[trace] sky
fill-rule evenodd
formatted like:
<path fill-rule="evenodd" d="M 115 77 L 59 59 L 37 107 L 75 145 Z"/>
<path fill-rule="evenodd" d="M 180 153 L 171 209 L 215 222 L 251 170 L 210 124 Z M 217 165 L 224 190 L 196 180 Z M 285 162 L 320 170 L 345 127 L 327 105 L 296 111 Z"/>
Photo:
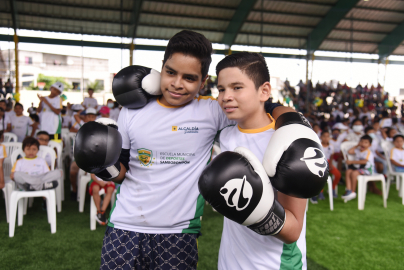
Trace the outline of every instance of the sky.
<path fill-rule="evenodd" d="M 355 87 L 359 82 L 363 86 L 367 84 L 376 84 L 380 82 L 390 94 L 394 96 L 399 94 L 399 89 L 404 87 L 404 65 L 387 65 L 387 70 L 384 64 L 379 65 L 375 64 L 326 61 L 317 60 L 310 64 L 309 73 L 314 83 L 335 80 Z M 86 47 L 38 44 L 24 43 L 19 43 L 19 49 L 22 50 L 79 56 L 109 59 L 109 71 L 116 74 L 120 69 L 129 65 L 129 50 Z M 306 61 L 302 59 L 266 58 L 271 77 L 278 77 L 283 81 L 288 79 L 292 85 L 297 85 L 300 79 L 305 80 L 306 74 Z M 116 37 L 95 36 L 89 35 L 71 34 L 25 30 L 18 30 L 18 36 L 31 36 L 52 38 L 110 42 L 120 43 L 121 41 L 125 43 L 130 43 L 129 39 L 123 39 Z M 134 64 L 147 66 L 160 71 L 164 52 L 135 50 L 134 55 Z M 237 50 L 248 51 L 306 55 L 306 50 L 271 48 L 264 48 L 245 46 L 231 46 L 233 51 Z M 160 45 L 166 45 L 168 40 L 160 40 L 135 39 L 135 44 Z M 215 75 L 215 66 L 225 56 L 214 54 L 212 57 L 212 63 L 209 70 L 209 75 Z M 352 55 L 348 53 L 328 52 L 318 51 L 314 55 L 344 57 L 348 58 Z M 6 50 L 9 48 L 14 49 L 14 42 L 0 42 L 0 50 Z M 364 58 L 377 59 L 378 55 L 362 54 L 353 54 L 352 56 L 356 58 Z M 0 34 L 8 34 L 13 35 L 13 30 L 6 28 L 0 28 Z M 399 60 L 404 61 L 404 56 L 391 56 L 389 60 Z M 224 49 L 224 45 L 220 44 L 213 44 L 213 49 Z"/>

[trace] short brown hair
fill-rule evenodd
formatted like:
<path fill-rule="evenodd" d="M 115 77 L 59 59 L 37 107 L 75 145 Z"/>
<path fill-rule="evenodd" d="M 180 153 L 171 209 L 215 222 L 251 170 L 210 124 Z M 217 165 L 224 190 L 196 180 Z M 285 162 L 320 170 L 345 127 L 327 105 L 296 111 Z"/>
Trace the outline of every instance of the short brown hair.
<path fill-rule="evenodd" d="M 26 147 L 29 147 L 33 145 L 37 145 L 38 150 L 40 145 L 38 140 L 32 137 L 27 137 L 23 140 L 22 147 L 23 151 Z"/>

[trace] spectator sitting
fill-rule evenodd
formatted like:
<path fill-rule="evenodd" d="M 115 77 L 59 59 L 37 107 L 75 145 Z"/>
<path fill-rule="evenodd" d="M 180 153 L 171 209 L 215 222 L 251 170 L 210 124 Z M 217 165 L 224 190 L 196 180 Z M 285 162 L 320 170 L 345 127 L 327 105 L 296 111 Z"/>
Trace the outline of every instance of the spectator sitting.
<path fill-rule="evenodd" d="M 4 131 L 1 130 L 0 133 L 0 169 L 0 189 L 3 189 L 5 186 L 4 174 L 3 167 L 4 160 L 7 156 L 6 150 L 4 145 L 2 144 L 1 144 L 4 140 Z"/>
<path fill-rule="evenodd" d="M 13 92 L 13 86 L 10 80 L 11 79 L 8 79 L 4 86 L 6 94 L 7 95 L 8 93 L 12 94 Z"/>
<path fill-rule="evenodd" d="M 89 87 L 88 92 L 89 97 L 85 97 L 83 102 L 82 103 L 85 109 L 90 108 L 90 107 L 96 109 L 98 105 L 98 103 L 96 99 L 94 97 L 93 99 L 94 89 L 90 88 Z"/>
<path fill-rule="evenodd" d="M 37 134 L 37 139 L 40 145 L 48 146 L 50 139 L 50 138 L 49 134 L 45 131 L 39 131 Z M 45 160 L 48 166 L 51 167 L 52 161 L 50 154 L 48 154 L 45 156 Z M 40 149 L 38 153 L 42 152 L 41 151 Z M 55 164 L 56 165 L 56 162 L 55 160 Z M 55 166 L 55 168 L 57 167 Z"/>
<path fill-rule="evenodd" d="M 369 135 L 365 135 L 360 138 L 359 144 L 349 149 L 348 154 L 355 155 L 355 160 L 347 160 L 345 161 L 348 166 L 346 173 L 346 191 L 342 198 L 346 201 L 348 201 L 356 198 L 356 193 L 357 177 L 360 175 L 369 175 L 373 174 L 374 162 L 374 158 L 372 153 L 370 149 L 372 143 L 372 139 Z"/>
<path fill-rule="evenodd" d="M 370 148 L 374 157 L 375 169 L 377 172 L 382 173 L 385 175 L 387 174 L 387 163 L 383 154 L 382 153 L 380 142 L 376 135 L 374 128 L 371 126 L 369 126 L 365 128 L 365 134 L 370 136 L 372 139 L 372 144 Z M 376 183 L 372 181 L 368 183 L 369 191 L 373 193 L 378 195 L 382 195 L 382 192 L 376 187 Z"/>
<path fill-rule="evenodd" d="M 330 141 L 329 141 L 332 146 L 333 146 L 334 150 L 333 159 L 337 162 L 338 166 L 337 166 L 339 171 L 343 170 L 342 169 L 342 165 L 343 155 L 342 155 L 340 147 L 342 142 L 343 142 L 347 135 L 347 132 L 348 128 L 344 125 L 342 123 L 338 123 L 333 127 L 332 132 L 332 137 Z"/>
<path fill-rule="evenodd" d="M 335 192 L 335 188 L 336 186 L 339 182 L 341 178 L 341 174 L 339 170 L 333 166 L 332 161 L 331 163 L 331 158 L 335 151 L 334 147 L 333 146 L 330 142 L 330 135 L 328 131 L 323 131 L 320 138 L 324 151 L 324 153 L 329 164 L 329 171 L 334 177 L 333 183 L 332 186 L 333 197 L 337 199 L 337 195 Z"/>
<path fill-rule="evenodd" d="M 13 101 L 9 98 L 7 102 L 6 101 L 5 115 L 9 117 L 10 119 L 10 120 L 15 116 L 15 112 L 13 108 Z"/>
<path fill-rule="evenodd" d="M 387 127 L 391 127 L 393 123 L 392 124 L 392 120 L 393 119 L 389 118 L 389 113 L 387 111 L 383 111 L 382 114 L 382 119 L 380 121 L 380 127 L 383 128 Z"/>
<path fill-rule="evenodd" d="M 97 222 L 101 225 L 106 225 L 107 221 L 107 220 L 105 212 L 109 204 L 115 188 L 115 184 L 112 182 L 108 181 L 104 181 L 93 174 L 91 174 L 91 179 L 89 188 L 89 192 L 92 197 L 93 195 L 94 202 L 96 206 L 97 210 L 96 218 Z M 99 193 L 100 189 L 104 189 L 105 193 L 105 195 L 101 206 L 101 199 Z"/>
<path fill-rule="evenodd" d="M 79 114 L 80 115 L 80 113 L 84 111 L 86 109 L 80 104 L 73 104 L 72 106 L 71 104 L 71 109 L 72 115 L 69 117 L 71 117 L 70 122 L 72 126 L 75 122 L 76 124 L 76 120 L 74 116 L 75 114 Z M 81 120 L 84 120 L 84 116 L 80 116 L 81 118 Z"/>
<path fill-rule="evenodd" d="M 387 127 L 383 129 L 382 128 L 381 132 L 383 139 L 387 141 L 391 142 L 393 141 L 393 137 L 398 133 L 396 129 L 389 127 Z"/>
<path fill-rule="evenodd" d="M 120 111 L 119 109 L 119 105 L 118 103 L 113 101 L 112 99 L 108 99 L 107 102 L 107 106 L 110 110 L 110 118 L 117 122 L 118 120 L 119 115 Z"/>
<path fill-rule="evenodd" d="M 3 102 L 2 103 L 2 99 L 0 102 L 0 130 L 6 132 L 11 132 L 12 126 L 11 127 L 11 122 L 8 116 L 5 115 L 5 110 L 1 106 Z"/>
<path fill-rule="evenodd" d="M 359 142 L 360 138 L 364 135 L 363 130 L 364 129 L 362 123 L 362 121 L 358 119 L 355 119 L 352 124 L 352 130 L 347 136 L 345 140 L 348 141 L 350 141 Z"/>
<path fill-rule="evenodd" d="M 313 131 L 318 135 L 319 138 L 321 135 L 321 130 L 319 125 L 315 123 L 315 124 L 312 125 L 312 127 Z"/>
<path fill-rule="evenodd" d="M 25 138 L 25 137 L 29 136 L 33 137 L 35 133 L 37 124 L 29 117 L 23 115 L 23 105 L 20 103 L 16 103 L 14 107 L 15 115 L 11 117 L 11 120 L 12 128 L 11 132 L 17 135 L 18 141 L 18 142 L 22 142 Z M 31 126 L 31 131 L 32 132 L 28 133 L 30 129 Z"/>
<path fill-rule="evenodd" d="M 84 120 L 81 120 L 80 115 L 80 111 L 79 113 L 74 115 L 74 117 L 76 121 L 72 126 L 70 129 L 70 132 L 74 132 L 77 133 L 81 126 L 88 122 L 93 121 L 97 120 L 96 119 L 97 114 L 96 109 L 92 108 L 88 108 L 85 112 L 85 115 Z"/>
<path fill-rule="evenodd" d="M 18 159 L 15 163 L 12 169 L 12 172 L 10 176 L 16 183 L 18 188 L 28 191 L 42 190 L 47 189 L 52 189 L 57 187 L 58 183 L 57 179 L 61 177 L 60 171 L 51 171 L 43 158 L 37 156 L 39 149 L 39 141 L 32 137 L 28 137 L 24 139 L 22 147 L 25 154 L 25 157 Z"/>
<path fill-rule="evenodd" d="M 398 134 L 394 136 L 393 141 L 394 147 L 395 148 L 391 149 L 390 156 L 390 160 L 392 165 L 394 165 L 394 170 L 397 172 L 404 172 L 404 151 L 403 147 L 404 143 L 404 137 L 402 134 Z"/>
<path fill-rule="evenodd" d="M 65 106 L 63 106 L 61 111 L 62 123 L 62 128 L 68 128 L 68 129 L 70 128 L 72 123 L 71 120 L 72 118 L 71 117 L 67 115 L 67 107 Z"/>

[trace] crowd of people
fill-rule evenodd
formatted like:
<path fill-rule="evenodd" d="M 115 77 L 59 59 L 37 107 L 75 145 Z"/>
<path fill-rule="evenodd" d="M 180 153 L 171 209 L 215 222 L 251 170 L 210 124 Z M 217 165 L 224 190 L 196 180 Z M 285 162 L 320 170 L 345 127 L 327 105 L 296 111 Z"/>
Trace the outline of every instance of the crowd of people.
<path fill-rule="evenodd" d="M 49 96 L 44 96 L 38 95 L 39 103 L 38 107 L 31 106 L 27 110 L 29 116 L 23 115 L 24 109 L 22 104 L 14 101 L 10 98 L 0 100 L 0 123 L 1 143 L 4 139 L 4 132 L 12 133 L 16 135 L 16 141 L 22 143 L 22 147 L 25 157 L 19 159 L 14 165 L 10 176 L 15 182 L 18 188 L 26 191 L 56 188 L 59 185 L 57 179 L 61 177 L 62 172 L 55 162 L 55 171 L 50 171 L 52 161 L 50 156 L 46 155 L 42 157 L 40 147 L 42 145 L 48 145 L 51 140 L 58 142 L 62 141 L 61 132 L 62 129 L 67 129 L 71 132 L 76 133 L 85 122 L 94 121 L 98 118 L 102 117 L 111 118 L 117 122 L 120 110 L 118 103 L 109 98 L 106 104 L 98 104 L 98 101 L 93 97 L 94 91 L 91 87 L 88 91 L 88 97 L 85 97 L 82 103 L 62 105 L 62 99 L 60 96 L 63 92 L 64 88 L 62 83 L 57 82 L 51 87 Z M 91 180 L 89 188 L 89 193 L 93 196 L 98 211 L 96 218 L 100 224 L 105 225 L 107 218 L 105 214 L 105 210 L 108 205 L 115 187 L 113 183 L 106 182 L 91 174 Z M 70 166 L 70 177 L 72 189 L 71 194 L 72 200 L 77 200 L 77 178 L 78 168 L 73 159 Z M 102 203 L 98 191 L 104 187 L 106 195 Z M 3 145 L 2 155 L 0 157 L 0 163 L 3 163 L 7 155 Z M 0 189 L 5 186 L 4 175 L 0 179 Z M 42 206 L 46 210 L 46 203 L 44 199 Z"/>

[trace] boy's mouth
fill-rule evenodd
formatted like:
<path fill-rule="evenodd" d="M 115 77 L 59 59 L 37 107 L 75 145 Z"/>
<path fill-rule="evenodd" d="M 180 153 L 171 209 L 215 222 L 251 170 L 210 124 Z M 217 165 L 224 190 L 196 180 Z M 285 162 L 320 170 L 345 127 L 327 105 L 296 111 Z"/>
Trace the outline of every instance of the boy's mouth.
<path fill-rule="evenodd" d="M 177 93 L 179 92 L 174 92 L 167 90 L 171 96 L 175 98 L 179 98 L 185 95 L 186 94 Z"/>
<path fill-rule="evenodd" d="M 223 108 L 226 113 L 234 112 L 238 107 L 232 106 L 226 106 L 224 107 Z"/>

